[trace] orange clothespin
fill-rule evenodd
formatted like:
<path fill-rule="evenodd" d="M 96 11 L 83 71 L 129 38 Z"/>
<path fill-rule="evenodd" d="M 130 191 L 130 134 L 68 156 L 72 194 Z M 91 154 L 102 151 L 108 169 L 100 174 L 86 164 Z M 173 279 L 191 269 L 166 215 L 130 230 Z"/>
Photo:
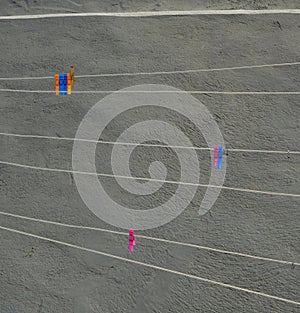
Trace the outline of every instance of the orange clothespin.
<path fill-rule="evenodd" d="M 71 74 L 67 74 L 67 94 L 71 94 L 72 83 L 71 80 Z"/>
<path fill-rule="evenodd" d="M 59 94 L 59 75 L 57 74 L 55 74 L 55 84 L 56 96 L 60 95 Z"/>

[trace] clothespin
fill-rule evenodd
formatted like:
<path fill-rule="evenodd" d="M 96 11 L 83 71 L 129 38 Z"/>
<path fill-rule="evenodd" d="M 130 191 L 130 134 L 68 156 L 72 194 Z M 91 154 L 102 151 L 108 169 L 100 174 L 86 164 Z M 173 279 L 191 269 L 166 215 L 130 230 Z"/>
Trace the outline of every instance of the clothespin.
<path fill-rule="evenodd" d="M 218 169 L 221 169 L 222 168 L 222 164 L 223 150 L 222 146 L 217 147 L 219 148 L 218 151 Z"/>
<path fill-rule="evenodd" d="M 67 74 L 67 94 L 71 94 L 72 83 L 71 78 L 71 74 Z"/>
<path fill-rule="evenodd" d="M 59 76 L 57 73 L 55 76 L 55 84 L 56 96 L 60 95 L 59 94 Z"/>

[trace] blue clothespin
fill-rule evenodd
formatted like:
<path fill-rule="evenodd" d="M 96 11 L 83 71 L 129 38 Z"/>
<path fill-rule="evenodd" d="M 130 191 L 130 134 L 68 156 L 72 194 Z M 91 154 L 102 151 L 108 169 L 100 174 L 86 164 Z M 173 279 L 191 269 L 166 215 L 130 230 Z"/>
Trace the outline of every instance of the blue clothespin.
<path fill-rule="evenodd" d="M 62 95 L 67 95 L 67 74 L 60 74 L 59 77 L 59 87 L 60 91 L 59 94 Z"/>
<path fill-rule="evenodd" d="M 222 146 L 219 146 L 218 149 L 218 169 L 221 169 L 222 167 L 222 162 L 223 150 Z"/>

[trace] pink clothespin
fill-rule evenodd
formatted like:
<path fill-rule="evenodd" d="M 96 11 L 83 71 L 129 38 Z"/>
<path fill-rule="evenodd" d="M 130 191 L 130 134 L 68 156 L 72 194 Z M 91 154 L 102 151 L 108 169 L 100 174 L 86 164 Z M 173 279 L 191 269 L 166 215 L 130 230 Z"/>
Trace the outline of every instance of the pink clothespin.
<path fill-rule="evenodd" d="M 214 149 L 214 167 L 217 167 L 218 163 L 218 146 L 215 146 Z"/>
<path fill-rule="evenodd" d="M 131 228 L 129 231 L 129 242 L 128 240 L 129 246 L 129 251 L 132 252 L 133 252 L 133 248 L 136 244 L 135 238 L 134 235 L 134 229 Z"/>

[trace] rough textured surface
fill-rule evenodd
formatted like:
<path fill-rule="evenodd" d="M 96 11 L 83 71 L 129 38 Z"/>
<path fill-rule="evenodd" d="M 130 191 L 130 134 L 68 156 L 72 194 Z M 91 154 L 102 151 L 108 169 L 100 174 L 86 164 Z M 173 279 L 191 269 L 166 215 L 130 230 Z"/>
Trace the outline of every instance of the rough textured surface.
<path fill-rule="evenodd" d="M 196 17 L 129 19 L 91 18 L 0 22 L 0 77 L 47 76 L 64 71 L 73 63 L 78 74 L 132 72 L 225 67 L 299 61 L 300 23 L 299 16 L 278 15 L 274 16 L 200 16 Z M 0 312 L 74 312 L 78 313 L 101 312 L 223 312 L 300 312 L 297 306 L 169 274 L 19 235 L 0 230 Z M 176 219 L 160 228 L 143 232 L 143 234 L 280 259 L 299 261 L 299 200 L 295 198 L 250 194 L 223 190 L 212 210 L 202 218 L 196 214 L 205 190 L 200 190 L 189 207 Z M 127 253 L 127 238 L 93 231 L 77 230 L 26 221 L 1 215 L 1 225 L 68 242 L 242 287 L 294 300 L 299 302 L 299 268 L 160 243 L 140 239 L 133 255 Z M 252 149 L 288 150 L 300 150 L 299 96 L 250 96 L 200 95 L 196 97 L 210 109 L 223 133 L 227 147 Z M 106 228 L 112 228 L 95 217 L 83 203 L 69 174 L 34 171 L 0 165 L 0 206 L 3 211 L 54 221 Z M 0 92 L 0 132 L 73 137 L 81 120 L 90 107 L 101 99 L 102 95 L 74 94 L 68 97 L 57 97 L 47 94 L 4 93 Z M 75 90 L 115 90 L 141 83 L 157 83 L 169 85 L 185 90 L 299 90 L 299 66 L 178 75 L 108 78 L 88 78 L 76 80 Z M 236 153 L 229 153 L 225 186 L 293 193 L 299 193 L 300 156 Z M 54 168 L 71 168 L 72 143 L 46 140 L 13 138 L 0 136 L 1 160 Z M 64 6 L 71 11 L 176 9 L 211 8 L 271 8 L 280 7 L 299 8 L 298 1 L 240 1 L 225 1 L 222 6 L 216 1 L 203 1 L 201 6 L 195 1 L 176 2 L 160 1 L 140 4 L 136 1 L 99 1 L 65 1 Z M 18 14 L 56 12 L 65 12 L 56 1 L 1 1 L 0 14 Z M 36 81 L 0 81 L 0 88 L 53 90 L 53 80 Z M 134 174 L 144 176 L 150 150 L 145 148 L 136 151 L 131 164 Z M 130 120 L 116 120 L 104 135 L 103 139 L 110 139 Z M 108 146 L 100 146 L 97 155 L 97 165 L 102 172 L 109 171 L 108 164 L 101 163 L 101 156 L 109 154 Z M 196 132 L 183 123 L 189 137 L 197 143 L 203 143 Z M 104 182 L 114 196 L 118 197 L 117 187 L 109 178 Z M 156 152 L 167 162 L 173 158 L 173 153 L 162 149 Z M 131 204 L 136 209 L 146 208 L 152 204 L 140 199 Z M 124 193 L 117 201 L 130 202 L 131 196 Z M 173 191 L 164 185 L 165 194 Z M 208 163 L 203 163 L 201 170 L 205 171 Z M 208 182 L 204 174 L 201 182 Z"/>

